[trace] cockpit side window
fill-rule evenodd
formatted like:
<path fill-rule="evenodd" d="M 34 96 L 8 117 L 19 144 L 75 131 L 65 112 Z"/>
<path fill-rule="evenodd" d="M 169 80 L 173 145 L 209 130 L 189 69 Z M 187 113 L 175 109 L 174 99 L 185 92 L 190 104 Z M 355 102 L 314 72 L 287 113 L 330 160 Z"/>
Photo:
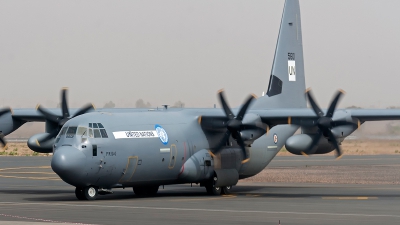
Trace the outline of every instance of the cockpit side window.
<path fill-rule="evenodd" d="M 93 123 L 93 128 L 98 128 L 97 123 Z"/>
<path fill-rule="evenodd" d="M 94 138 L 101 138 L 101 137 L 99 129 L 94 129 Z"/>
<path fill-rule="evenodd" d="M 102 138 L 108 138 L 108 137 L 107 133 L 105 129 L 100 129 L 100 131 Z"/>
<path fill-rule="evenodd" d="M 73 138 L 77 130 L 77 127 L 71 127 L 73 126 L 69 127 L 66 134 L 66 138 Z"/>

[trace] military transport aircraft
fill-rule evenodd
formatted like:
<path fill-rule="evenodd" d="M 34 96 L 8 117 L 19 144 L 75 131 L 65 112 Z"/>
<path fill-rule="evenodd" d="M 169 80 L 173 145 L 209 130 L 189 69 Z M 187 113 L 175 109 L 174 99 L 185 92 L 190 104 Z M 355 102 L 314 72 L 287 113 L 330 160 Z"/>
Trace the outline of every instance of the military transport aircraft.
<path fill-rule="evenodd" d="M 132 187 L 136 195 L 155 195 L 160 185 L 191 183 L 198 183 L 206 188 L 208 193 L 216 195 L 230 192 L 233 185 L 237 184 L 238 180 L 255 175 L 264 169 L 284 145 L 292 154 L 324 154 L 335 150 L 339 158 L 342 154 L 339 144 L 365 121 L 388 120 L 400 119 L 400 110 L 336 110 L 336 105 L 344 92 L 338 91 L 329 108 L 323 111 L 316 103 L 310 92 L 305 87 L 300 9 L 298 0 L 287 0 L 284 7 L 272 70 L 266 95 L 256 99 L 252 94 L 239 109 L 230 110 L 222 90 L 217 93 L 223 109 L 174 109 L 166 107 L 162 109 L 96 109 L 90 104 L 78 110 L 69 110 L 67 105 L 66 90 L 62 90 L 62 115 L 57 109 L 47 110 L 39 106 L 35 109 L 2 110 L 0 114 L 0 129 L 2 134 L 7 135 L 29 121 L 46 121 L 46 133 L 33 135 L 28 141 L 28 146 L 33 150 L 39 152 L 54 152 L 51 162 L 52 169 L 66 182 L 76 187 L 75 191 L 77 199 L 95 200 L 97 195 L 110 193 L 113 188 Z M 292 136 L 300 126 L 303 133 Z M 307 108 L 306 95 L 312 108 Z M 3 135 L 0 139 L 5 144 Z"/>

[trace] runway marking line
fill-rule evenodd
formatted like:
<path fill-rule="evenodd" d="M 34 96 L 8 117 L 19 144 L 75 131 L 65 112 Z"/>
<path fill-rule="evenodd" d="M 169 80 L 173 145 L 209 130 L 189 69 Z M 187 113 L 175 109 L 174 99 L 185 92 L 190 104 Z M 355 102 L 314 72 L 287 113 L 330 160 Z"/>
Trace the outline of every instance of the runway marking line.
<path fill-rule="evenodd" d="M 163 207 L 153 207 L 129 206 L 107 205 L 80 204 L 51 203 L 33 203 L 11 202 L 0 202 L 0 205 L 17 205 L 21 206 L 26 205 L 34 205 L 57 206 L 79 207 L 92 208 L 96 207 L 99 208 L 136 209 L 151 210 L 181 211 L 205 212 L 216 213 L 253 213 L 276 214 L 287 214 L 298 215 L 333 216 L 341 216 L 364 217 L 381 217 L 400 218 L 400 215 L 380 214 L 367 214 L 345 213 L 340 213 L 310 212 L 276 211 L 247 210 L 210 209 L 198 208 L 185 208 Z"/>
<path fill-rule="evenodd" d="M 48 166 L 40 166 L 36 167 L 20 167 L 8 168 L 4 168 L 0 169 L 0 172 L 2 172 L 2 174 L 0 174 L 0 177 L 7 178 L 25 179 L 38 180 L 62 180 L 58 177 L 33 177 L 19 176 L 3 175 L 6 174 L 48 174 L 54 175 L 54 173 L 44 172 L 36 172 L 32 171 L 20 172 L 14 172 L 15 170 L 30 169 L 49 169 L 52 167 Z"/>
<path fill-rule="evenodd" d="M 322 197 L 322 199 L 327 200 L 375 200 L 379 198 L 377 197 L 366 197 L 362 196 L 360 197 L 348 196 L 344 196 L 342 197 Z"/>

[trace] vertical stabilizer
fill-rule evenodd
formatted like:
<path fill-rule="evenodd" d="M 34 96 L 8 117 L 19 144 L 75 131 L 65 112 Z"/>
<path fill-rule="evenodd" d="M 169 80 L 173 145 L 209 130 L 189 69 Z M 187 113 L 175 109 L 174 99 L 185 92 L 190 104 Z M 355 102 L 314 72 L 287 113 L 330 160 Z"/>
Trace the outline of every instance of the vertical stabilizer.
<path fill-rule="evenodd" d="M 253 109 L 280 108 L 302 108 L 307 107 L 305 95 L 305 80 L 303 54 L 300 12 L 299 0 L 286 0 L 282 17 L 279 34 L 276 47 L 274 59 L 268 87 L 265 93 L 265 96 L 259 98 L 252 107 Z"/>

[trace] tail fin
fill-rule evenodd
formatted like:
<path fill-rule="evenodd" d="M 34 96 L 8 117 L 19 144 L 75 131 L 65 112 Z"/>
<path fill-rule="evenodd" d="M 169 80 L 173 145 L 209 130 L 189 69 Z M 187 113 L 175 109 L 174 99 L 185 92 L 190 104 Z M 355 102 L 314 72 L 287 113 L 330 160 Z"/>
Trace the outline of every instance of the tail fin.
<path fill-rule="evenodd" d="M 307 107 L 305 95 L 305 80 L 303 54 L 300 12 L 299 0 L 286 0 L 282 17 L 271 74 L 268 87 L 265 96 L 259 98 L 254 104 L 252 108 L 254 109 L 277 108 L 302 108 Z"/>

